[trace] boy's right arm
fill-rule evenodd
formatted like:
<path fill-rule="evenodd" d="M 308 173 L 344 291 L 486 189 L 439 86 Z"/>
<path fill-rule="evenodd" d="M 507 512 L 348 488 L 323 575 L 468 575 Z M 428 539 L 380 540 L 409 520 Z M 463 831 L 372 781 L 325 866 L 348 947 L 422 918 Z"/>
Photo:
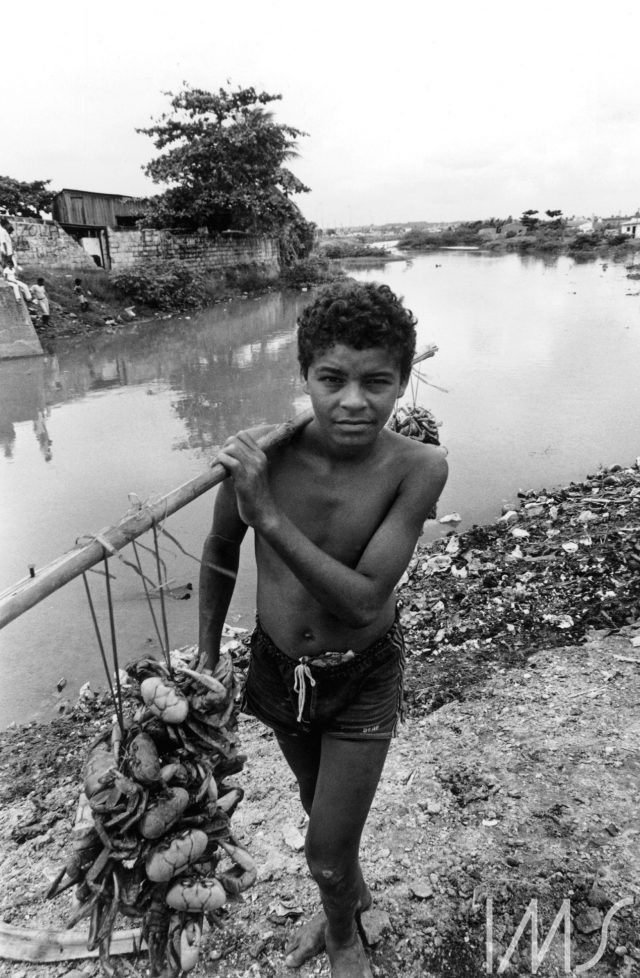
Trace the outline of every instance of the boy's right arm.
<path fill-rule="evenodd" d="M 239 517 L 234 487 L 230 479 L 222 483 L 217 493 L 211 530 L 204 543 L 199 582 L 199 666 L 213 670 L 218 662 L 222 632 L 235 584 L 239 561 L 240 547 L 248 526 Z"/>

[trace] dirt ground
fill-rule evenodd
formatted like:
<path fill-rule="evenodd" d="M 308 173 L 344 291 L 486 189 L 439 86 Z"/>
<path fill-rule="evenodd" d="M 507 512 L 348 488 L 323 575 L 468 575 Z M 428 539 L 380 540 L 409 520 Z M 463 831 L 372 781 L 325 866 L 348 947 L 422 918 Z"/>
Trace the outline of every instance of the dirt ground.
<path fill-rule="evenodd" d="M 449 535 L 417 553 L 399 593 L 407 639 L 407 717 L 393 745 L 363 838 L 363 868 L 374 895 L 374 911 L 365 922 L 375 978 L 475 978 L 488 973 L 552 976 L 585 973 L 584 963 L 594 978 L 640 974 L 640 471 L 637 464 L 625 469 L 618 466 L 561 489 L 523 494 L 516 509 L 492 526 Z M 212 929 L 194 975 L 254 978 L 293 974 L 283 966 L 283 948 L 291 933 L 317 906 L 301 850 L 306 822 L 290 775 L 269 732 L 251 718 L 241 716 L 239 730 L 247 765 L 235 779 L 247 793 L 233 818 L 234 832 L 260 866 L 257 885 L 220 911 L 221 929 Z M 62 864 L 77 801 L 80 767 L 87 745 L 108 719 L 108 702 L 85 703 L 49 726 L 13 728 L 0 735 L 0 863 L 4 886 L 0 892 L 0 921 L 20 927 L 63 927 L 71 906 L 68 894 L 46 903 L 42 895 Z M 0 974 L 21 978 L 89 977 L 100 972 L 96 960 L 52 964 L 0 961 Z M 531 954 L 530 923 L 512 955 L 506 952 L 527 909 L 536 914 L 539 949 L 563 907 L 570 928 L 559 927 L 537 969 Z M 121 958 L 124 974 L 147 975 L 145 956 Z M 301 978 L 330 975 L 322 955 L 299 971 Z M 237 660 L 240 673 L 246 660 L 241 648 Z"/>

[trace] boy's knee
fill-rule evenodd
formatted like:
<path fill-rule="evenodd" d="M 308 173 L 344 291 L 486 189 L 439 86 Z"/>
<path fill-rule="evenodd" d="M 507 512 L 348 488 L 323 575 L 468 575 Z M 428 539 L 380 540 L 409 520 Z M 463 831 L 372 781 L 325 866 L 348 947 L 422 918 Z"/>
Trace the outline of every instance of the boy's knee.
<path fill-rule="evenodd" d="M 323 858 L 320 853 L 315 854 L 307 849 L 307 862 L 311 875 L 322 891 L 330 891 L 336 893 L 344 890 L 348 883 L 350 875 L 346 867 L 338 865 L 334 862 L 330 862 Z"/>
<path fill-rule="evenodd" d="M 336 849 L 335 844 L 330 847 L 327 843 L 328 839 L 316 836 L 312 828 L 307 833 L 305 844 L 305 853 L 308 866 L 311 875 L 321 889 L 326 892 L 340 893 L 351 886 L 358 867 L 357 848 L 355 853 L 350 846 L 344 849 Z"/>

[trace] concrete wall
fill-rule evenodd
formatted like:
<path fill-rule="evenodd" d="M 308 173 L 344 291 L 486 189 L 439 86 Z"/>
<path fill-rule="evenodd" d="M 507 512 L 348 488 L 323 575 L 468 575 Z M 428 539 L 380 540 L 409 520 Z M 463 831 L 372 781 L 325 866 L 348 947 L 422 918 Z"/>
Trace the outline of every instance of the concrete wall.
<path fill-rule="evenodd" d="M 239 239 L 213 238 L 206 233 L 176 234 L 163 230 L 148 229 L 138 230 L 118 230 L 108 229 L 108 241 L 112 270 L 117 271 L 135 264 L 168 260 L 180 260 L 192 269 L 202 271 L 223 270 L 244 265 L 252 265 L 269 276 L 276 277 L 280 271 L 277 241 L 266 237 L 243 238 Z"/>
<path fill-rule="evenodd" d="M 191 269 L 210 272 L 221 272 L 239 266 L 253 266 L 268 277 L 276 278 L 280 270 L 278 245 L 275 239 L 260 237 L 232 239 L 223 237 L 214 239 L 206 233 L 174 234 L 165 230 L 117 230 L 109 228 L 106 232 L 111 269 L 117 271 L 135 264 L 168 260 L 180 260 Z M 55 222 L 41 223 L 29 218 L 10 217 L 14 230 L 11 235 L 16 263 L 22 266 L 39 266 L 53 268 L 96 268 L 93 258 Z"/>
<path fill-rule="evenodd" d="M 13 290 L 4 279 L 0 279 L 0 360 L 42 355 L 42 348 L 23 298 L 16 301 Z"/>
<path fill-rule="evenodd" d="M 15 261 L 22 266 L 39 266 L 53 268 L 59 267 L 88 268 L 95 269 L 95 263 L 83 248 L 55 222 L 41 223 L 28 218 L 9 217 L 14 229 L 11 235 Z"/>

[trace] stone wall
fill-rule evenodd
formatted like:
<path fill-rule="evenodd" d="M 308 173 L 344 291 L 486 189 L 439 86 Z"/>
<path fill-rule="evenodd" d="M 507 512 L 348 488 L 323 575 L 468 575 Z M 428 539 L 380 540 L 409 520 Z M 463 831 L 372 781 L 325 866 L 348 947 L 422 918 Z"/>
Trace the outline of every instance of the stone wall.
<path fill-rule="evenodd" d="M 244 265 L 252 265 L 268 276 L 276 277 L 280 270 L 277 240 L 264 237 L 257 237 L 236 239 L 212 238 L 205 232 L 186 234 L 175 234 L 165 230 L 146 229 L 140 230 L 118 230 L 108 229 L 108 244 L 112 270 L 117 271 L 134 264 L 167 260 L 180 260 L 194 270 L 206 271 L 223 270 Z"/>
<path fill-rule="evenodd" d="M 42 223 L 28 218 L 10 217 L 9 219 L 14 229 L 11 235 L 15 261 L 21 266 L 39 266 L 53 268 L 96 268 L 94 261 L 82 247 L 55 222 Z"/>
<path fill-rule="evenodd" d="M 267 277 L 276 278 L 280 271 L 278 245 L 275 239 L 264 237 L 250 237 L 234 239 L 224 237 L 214 238 L 203 232 L 188 234 L 177 234 L 164 230 L 117 230 L 109 228 L 106 232 L 108 252 L 112 270 L 117 271 L 135 264 L 167 260 L 180 260 L 191 269 L 223 274 L 225 270 L 242 266 L 251 266 Z M 53 268 L 97 268 L 92 258 L 56 221 L 42 223 L 29 218 L 10 217 L 14 229 L 11 235 L 15 259 L 20 266 L 38 266 Z"/>

